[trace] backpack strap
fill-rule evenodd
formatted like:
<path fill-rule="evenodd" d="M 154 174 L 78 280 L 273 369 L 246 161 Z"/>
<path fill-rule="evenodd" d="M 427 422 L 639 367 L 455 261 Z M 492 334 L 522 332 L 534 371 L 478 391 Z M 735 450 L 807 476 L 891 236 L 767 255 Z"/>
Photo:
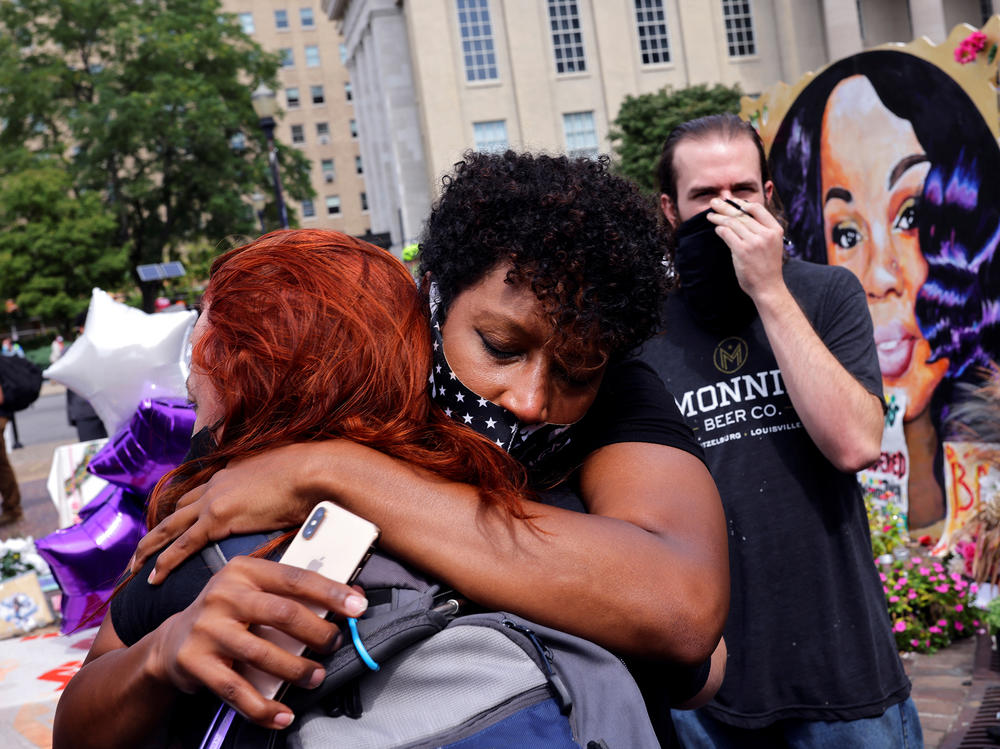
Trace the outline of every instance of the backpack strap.
<path fill-rule="evenodd" d="M 286 532 L 280 530 L 269 533 L 256 533 L 231 536 L 208 545 L 201 550 L 200 556 L 213 575 L 222 569 L 227 562 L 235 556 L 248 556 L 274 539 Z"/>

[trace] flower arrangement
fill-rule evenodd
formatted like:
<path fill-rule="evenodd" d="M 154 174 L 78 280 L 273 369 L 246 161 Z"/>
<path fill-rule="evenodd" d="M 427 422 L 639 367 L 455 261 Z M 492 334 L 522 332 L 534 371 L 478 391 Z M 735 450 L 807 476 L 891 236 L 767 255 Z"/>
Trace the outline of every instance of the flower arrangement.
<path fill-rule="evenodd" d="M 964 65 L 974 61 L 979 52 L 985 48 L 988 38 L 986 34 L 981 31 L 975 31 L 960 42 L 954 52 L 954 57 L 957 62 Z M 988 53 L 988 60 L 991 64 L 997 52 L 997 45 L 993 44 Z"/>
<path fill-rule="evenodd" d="M 904 560 L 897 560 L 880 573 L 898 648 L 902 651 L 933 652 L 950 644 L 957 639 L 985 632 L 982 612 L 972 604 L 978 589 L 977 583 L 968 583 L 961 573 L 948 571 L 940 561 L 914 556 Z"/>
<path fill-rule="evenodd" d="M 50 574 L 50 570 L 46 562 L 36 551 L 32 536 L 23 538 L 12 538 L 5 541 L 0 541 L 0 581 L 15 576 L 34 570 L 40 577 Z"/>

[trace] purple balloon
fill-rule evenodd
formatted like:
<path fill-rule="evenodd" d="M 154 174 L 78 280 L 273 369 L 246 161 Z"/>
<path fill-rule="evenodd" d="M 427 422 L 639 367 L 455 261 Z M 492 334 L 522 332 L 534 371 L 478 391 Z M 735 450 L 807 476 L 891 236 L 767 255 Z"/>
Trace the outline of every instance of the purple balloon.
<path fill-rule="evenodd" d="M 147 495 L 161 477 L 181 463 L 188 450 L 196 415 L 191 405 L 181 398 L 144 399 L 131 419 L 90 461 L 88 469 L 91 473 L 113 484 Z"/>
<path fill-rule="evenodd" d="M 63 593 L 62 610 L 63 617 L 62 632 L 67 633 L 86 623 L 99 623 L 112 590 L 125 569 L 145 531 L 141 499 L 125 489 L 115 488 L 114 493 L 108 497 L 79 524 L 55 532 L 36 541 L 36 549 L 48 563 Z"/>
<path fill-rule="evenodd" d="M 89 502 L 78 510 L 78 519 L 77 523 L 83 522 L 114 496 L 120 492 L 122 488 L 112 484 L 107 484 Z"/>

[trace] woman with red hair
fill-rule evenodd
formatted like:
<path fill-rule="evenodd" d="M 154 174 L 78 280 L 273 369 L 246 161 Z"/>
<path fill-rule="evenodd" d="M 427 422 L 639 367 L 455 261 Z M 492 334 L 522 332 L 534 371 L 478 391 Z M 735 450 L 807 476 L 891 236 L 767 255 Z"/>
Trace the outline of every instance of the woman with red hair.
<path fill-rule="evenodd" d="M 202 452 L 166 476 L 154 491 L 147 514 L 151 527 L 173 513 L 181 497 L 231 463 L 282 445 L 336 439 L 350 440 L 447 480 L 476 484 L 483 515 L 518 523 L 525 522 L 523 469 L 490 441 L 450 419 L 429 400 L 426 386 L 432 351 L 425 303 L 405 268 L 387 252 L 342 234 L 325 231 L 274 232 L 217 259 L 194 334 L 189 391 L 197 409 L 195 452 Z M 246 629 L 249 622 L 275 625 L 319 652 L 332 650 L 339 629 L 311 613 L 302 602 L 319 605 L 341 615 L 358 616 L 367 604 L 352 588 L 263 559 L 237 557 L 204 586 L 205 571 L 183 567 L 158 589 L 135 576 L 113 600 L 84 665 L 61 697 L 55 723 L 56 746 L 152 746 L 171 737 L 192 740 L 208 725 L 209 698 L 184 695 L 205 685 L 269 728 L 286 727 L 293 717 L 282 704 L 264 699 L 232 670 L 233 661 L 248 661 L 298 685 L 314 685 L 322 670 L 316 662 L 285 653 Z M 254 554 L 260 558 L 293 534 L 289 532 Z M 195 556 L 187 565 L 205 565 Z"/>

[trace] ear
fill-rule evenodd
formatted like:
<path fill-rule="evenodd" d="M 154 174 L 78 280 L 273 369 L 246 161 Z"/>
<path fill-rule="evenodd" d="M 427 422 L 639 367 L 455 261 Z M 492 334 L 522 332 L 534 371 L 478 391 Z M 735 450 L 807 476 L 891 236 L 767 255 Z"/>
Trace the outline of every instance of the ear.
<path fill-rule="evenodd" d="M 774 189 L 774 185 L 772 181 L 768 180 L 763 185 L 765 197 L 767 202 L 771 201 Z"/>
<path fill-rule="evenodd" d="M 432 277 L 430 271 L 426 271 L 420 279 L 418 286 L 421 292 L 425 297 L 429 294 Z"/>
<path fill-rule="evenodd" d="M 676 207 L 672 199 L 666 194 L 661 194 L 660 199 L 660 206 L 661 210 L 671 226 L 676 227 L 679 222 Z"/>

